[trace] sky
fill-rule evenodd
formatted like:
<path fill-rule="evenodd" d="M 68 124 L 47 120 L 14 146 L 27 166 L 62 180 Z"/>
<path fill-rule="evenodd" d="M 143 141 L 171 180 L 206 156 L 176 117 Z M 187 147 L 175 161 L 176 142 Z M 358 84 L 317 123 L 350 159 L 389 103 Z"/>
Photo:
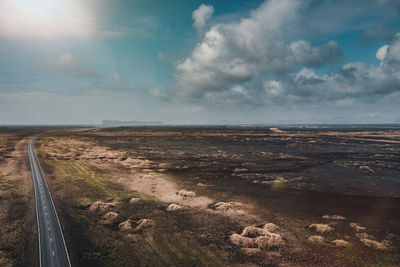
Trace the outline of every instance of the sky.
<path fill-rule="evenodd" d="M 0 125 L 25 124 L 99 124 L 103 119 L 147 121 L 161 121 L 167 124 L 260 124 L 387 123 L 400 122 L 400 0 L 233 0 L 229 1 L 151 0 L 0 0 Z"/>

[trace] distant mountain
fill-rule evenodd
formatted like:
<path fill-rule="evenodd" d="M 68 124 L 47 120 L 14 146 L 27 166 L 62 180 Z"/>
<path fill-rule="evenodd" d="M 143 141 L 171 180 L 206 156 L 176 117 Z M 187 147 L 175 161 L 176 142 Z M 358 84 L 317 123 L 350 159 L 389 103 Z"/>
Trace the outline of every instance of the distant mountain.
<path fill-rule="evenodd" d="M 151 125 L 160 125 L 163 123 L 160 121 L 128 121 L 110 120 L 102 120 L 102 125 L 113 126 L 132 126 Z"/>

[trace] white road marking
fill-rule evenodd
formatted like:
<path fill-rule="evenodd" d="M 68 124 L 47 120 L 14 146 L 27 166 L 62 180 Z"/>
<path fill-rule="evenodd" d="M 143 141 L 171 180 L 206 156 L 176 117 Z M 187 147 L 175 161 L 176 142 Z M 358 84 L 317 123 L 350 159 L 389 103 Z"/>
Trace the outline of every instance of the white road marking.
<path fill-rule="evenodd" d="M 38 227 L 38 231 L 39 251 L 42 251 L 41 244 L 40 226 L 39 219 L 43 217 L 38 215 L 42 215 L 44 210 L 47 221 L 49 231 L 49 235 L 51 235 L 51 228 L 49 214 L 50 210 L 55 213 L 59 228 L 61 232 L 61 236 L 65 251 L 66 256 L 68 261 L 68 266 L 71 267 L 71 264 L 62 230 L 56 209 L 55 210 L 54 204 L 48 185 L 44 176 L 43 171 L 35 154 L 33 146 L 33 142 L 36 136 L 30 140 L 29 147 L 29 154 L 33 178 L 36 186 L 35 193 L 40 192 L 37 194 L 38 198 L 36 198 L 36 214 Z M 50 241 L 56 244 L 52 244 L 53 249 L 51 249 L 53 257 L 55 257 L 55 251 L 53 245 L 58 244 L 58 230 L 55 236 L 56 238 L 54 242 L 52 237 L 49 237 Z M 42 267 L 42 259 L 42 253 L 39 252 L 39 266 Z M 47 211 L 46 203 L 48 199 L 50 203 L 49 211 Z M 58 257 L 64 257 L 63 252 L 61 256 L 58 253 Z M 42 200 L 42 204 L 40 205 L 40 200 Z M 46 187 L 46 193 L 44 192 Z M 44 256 L 49 254 L 43 254 Z"/>

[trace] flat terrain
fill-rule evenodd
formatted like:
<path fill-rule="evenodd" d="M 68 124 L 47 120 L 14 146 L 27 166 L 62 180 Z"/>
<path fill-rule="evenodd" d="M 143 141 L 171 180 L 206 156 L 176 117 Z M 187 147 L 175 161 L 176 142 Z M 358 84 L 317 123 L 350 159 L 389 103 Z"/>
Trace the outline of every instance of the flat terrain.
<path fill-rule="evenodd" d="M 28 137 L 33 134 L 33 129 L 9 128 L 0 128 L 0 266 L 32 266 L 32 263 L 37 262 L 36 218 L 35 216 L 33 188 L 28 158 L 27 149 Z"/>
<path fill-rule="evenodd" d="M 398 128 L 313 128 L 201 127 L 120 127 L 115 128 L 68 130 L 48 132 L 37 140 L 36 148 L 65 228 L 64 232 L 74 265 L 81 266 L 156 265 L 160 266 L 219 265 L 251 264 L 274 266 L 395 266 L 399 265 L 400 223 L 400 133 Z"/>

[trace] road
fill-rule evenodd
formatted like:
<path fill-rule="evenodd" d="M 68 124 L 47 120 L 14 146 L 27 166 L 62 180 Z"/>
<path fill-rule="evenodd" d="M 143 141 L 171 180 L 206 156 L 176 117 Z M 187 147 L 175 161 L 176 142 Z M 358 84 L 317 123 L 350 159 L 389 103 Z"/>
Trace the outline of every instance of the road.
<path fill-rule="evenodd" d="M 34 185 L 38 231 L 39 251 L 39 262 L 41 267 L 71 266 L 70 260 L 61 227 L 51 194 L 41 167 L 36 155 L 33 144 L 36 138 L 36 136 L 29 141 L 28 150 Z"/>

